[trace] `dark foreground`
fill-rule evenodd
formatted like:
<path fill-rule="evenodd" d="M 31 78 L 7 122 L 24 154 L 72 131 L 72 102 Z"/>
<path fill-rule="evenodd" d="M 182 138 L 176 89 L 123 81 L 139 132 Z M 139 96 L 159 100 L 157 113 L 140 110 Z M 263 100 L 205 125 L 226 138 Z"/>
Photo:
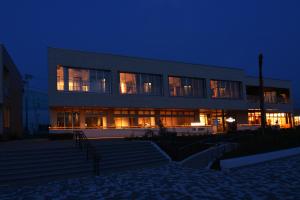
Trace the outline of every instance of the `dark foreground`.
<path fill-rule="evenodd" d="M 226 172 L 209 170 L 198 170 L 183 168 L 177 164 L 171 164 L 161 167 L 153 169 L 147 169 L 105 176 L 90 178 L 73 179 L 66 181 L 58 181 L 36 186 L 29 186 L 18 188 L 0 189 L 0 199 L 168 199 L 172 200 L 179 199 L 296 199 L 300 197 L 300 156 L 287 158 L 273 161 Z"/>

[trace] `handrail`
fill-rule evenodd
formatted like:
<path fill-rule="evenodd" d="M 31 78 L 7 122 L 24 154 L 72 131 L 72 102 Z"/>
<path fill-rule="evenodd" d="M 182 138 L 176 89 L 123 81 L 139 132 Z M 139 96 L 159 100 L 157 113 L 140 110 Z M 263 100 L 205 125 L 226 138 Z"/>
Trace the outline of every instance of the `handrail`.
<path fill-rule="evenodd" d="M 96 148 L 91 144 L 86 136 L 83 131 L 79 130 L 78 131 L 74 131 L 74 138 L 76 146 L 78 146 L 79 147 L 81 151 L 86 151 L 86 157 L 88 161 L 90 157 L 91 158 L 93 159 L 93 166 L 95 175 L 99 176 L 99 167 L 100 157 L 97 153 Z"/>

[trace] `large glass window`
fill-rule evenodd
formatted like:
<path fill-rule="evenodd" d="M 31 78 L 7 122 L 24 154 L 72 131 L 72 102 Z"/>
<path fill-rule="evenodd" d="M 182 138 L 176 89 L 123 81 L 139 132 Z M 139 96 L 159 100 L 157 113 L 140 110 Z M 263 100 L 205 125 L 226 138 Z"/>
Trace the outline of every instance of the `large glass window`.
<path fill-rule="evenodd" d="M 170 111 L 160 111 L 160 119 L 164 125 L 164 126 L 169 127 L 175 127 L 186 126 L 190 126 L 192 122 L 196 121 L 195 120 L 195 116 L 194 112 L 188 112 Z"/>
<path fill-rule="evenodd" d="M 120 93 L 123 94 L 136 94 L 155 95 L 162 95 L 162 80 L 161 75 L 146 74 L 136 73 L 126 73 L 122 72 L 119 74 L 120 78 Z"/>
<path fill-rule="evenodd" d="M 204 79 L 193 78 L 181 77 L 176 77 L 170 76 L 168 77 L 169 85 L 169 92 L 170 96 L 183 96 L 200 97 L 204 97 L 205 95 L 205 83 Z"/>
<path fill-rule="evenodd" d="M 265 87 L 264 90 L 264 97 L 265 103 L 289 103 L 289 89 L 287 88 L 279 88 Z M 246 88 L 247 100 L 251 102 L 258 103 L 260 99 L 260 98 L 259 94 L 260 90 L 259 86 L 246 86 Z"/>
<path fill-rule="evenodd" d="M 283 128 L 288 128 L 290 125 L 289 119 L 287 113 L 266 113 L 266 121 L 267 125 L 272 126 L 279 126 Z M 261 113 L 259 112 L 249 112 L 248 115 L 248 120 L 249 124 L 256 125 L 260 125 L 261 123 Z"/>
<path fill-rule="evenodd" d="M 102 115 L 102 113 L 95 111 L 87 111 L 85 114 L 85 127 L 90 128 L 99 128 L 103 126 Z"/>
<path fill-rule="evenodd" d="M 242 86 L 241 82 L 237 81 L 233 81 L 215 80 L 211 80 L 210 83 L 211 93 L 212 91 L 211 97 L 214 98 L 224 98 L 241 99 L 242 97 Z"/>
<path fill-rule="evenodd" d="M 276 91 L 265 91 L 264 94 L 264 99 L 266 103 L 277 103 L 277 98 Z"/>
<path fill-rule="evenodd" d="M 64 127 L 69 128 L 76 127 L 80 127 L 80 117 L 79 119 L 80 113 L 78 112 L 58 112 L 57 115 L 57 127 Z"/>
<path fill-rule="evenodd" d="M 83 69 L 79 68 L 75 68 L 59 66 L 57 68 L 57 90 L 62 91 L 64 90 L 64 86 L 66 82 L 67 87 L 66 91 L 94 92 L 103 93 L 110 93 L 111 81 L 111 76 L 109 71 L 101 70 Z"/>

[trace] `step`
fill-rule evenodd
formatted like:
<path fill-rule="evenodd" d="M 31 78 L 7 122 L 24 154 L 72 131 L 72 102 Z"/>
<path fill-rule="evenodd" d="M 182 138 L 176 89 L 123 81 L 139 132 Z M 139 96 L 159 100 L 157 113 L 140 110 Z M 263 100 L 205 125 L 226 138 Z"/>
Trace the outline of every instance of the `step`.
<path fill-rule="evenodd" d="M 137 146 L 131 145 L 133 146 L 128 146 L 124 147 L 126 146 L 120 147 L 116 146 L 106 147 L 95 146 L 95 149 L 103 151 L 112 151 L 116 150 L 120 151 L 125 150 L 134 150 L 138 149 L 138 150 L 142 149 L 146 149 L 153 148 L 153 146 L 149 145 L 141 146 Z"/>
<path fill-rule="evenodd" d="M 63 170 L 87 168 L 92 167 L 92 163 L 82 163 L 75 166 L 73 165 L 57 166 L 58 167 L 53 166 L 42 168 L 27 169 L 27 168 L 19 170 L 12 171 L 10 172 L 6 172 L 5 174 L 1 174 L 0 179 L 0 180 L 4 177 L 14 176 L 18 175 L 29 174 L 36 174 L 47 173 L 47 172 Z"/>
<path fill-rule="evenodd" d="M 114 160 L 118 161 L 121 160 L 125 160 L 133 158 L 137 158 L 144 159 L 150 157 L 163 157 L 163 158 L 165 157 L 160 154 L 155 152 L 146 152 L 142 154 L 132 154 L 122 155 L 124 156 L 117 155 L 106 157 L 101 157 L 101 161 L 107 161 Z"/>
<path fill-rule="evenodd" d="M 132 165 L 123 165 L 121 166 L 108 169 L 109 168 L 105 168 L 101 169 L 100 167 L 100 175 L 114 173 L 123 172 L 121 171 L 135 170 L 150 167 L 159 166 L 169 163 L 164 161 L 157 162 L 159 161 L 155 161 L 153 162 L 143 163 Z"/>
<path fill-rule="evenodd" d="M 151 142 L 147 141 L 128 141 L 124 140 L 120 141 L 100 141 L 90 140 L 90 143 L 96 145 L 100 145 L 104 146 L 109 145 L 124 145 L 139 144 L 147 144 Z"/>
<path fill-rule="evenodd" d="M 5 151 L 5 150 L 0 152 L 0 156 L 5 155 L 18 154 L 22 155 L 29 154 L 38 154 L 44 152 L 44 153 L 53 152 L 61 152 L 72 151 L 79 150 L 79 148 L 75 147 L 67 147 L 53 148 L 49 148 L 31 149 L 23 149 L 15 150 Z"/>
<path fill-rule="evenodd" d="M 48 162 L 57 162 L 75 160 L 80 160 L 82 161 L 87 160 L 86 154 L 84 154 L 80 153 L 82 154 L 78 154 L 75 156 L 57 157 L 45 157 L 35 158 L 33 157 L 30 159 L 11 158 L 10 160 L 5 160 L 1 161 L 0 168 L 2 167 L 19 165 L 34 164 L 36 164 Z"/>
<path fill-rule="evenodd" d="M 5 179 L 1 177 L 0 178 L 0 186 L 3 186 L 18 185 L 21 183 L 32 183 L 37 182 L 35 183 L 40 183 L 44 181 L 55 180 L 70 178 L 76 178 L 84 176 L 91 176 L 93 175 L 93 171 L 92 167 L 90 168 L 82 169 L 68 170 L 67 172 L 64 170 L 58 170 L 47 173 L 33 174 L 28 174 L 16 177 L 10 177 Z"/>
<path fill-rule="evenodd" d="M 102 158 L 106 157 L 104 158 L 117 155 L 122 156 L 126 155 L 133 154 L 139 155 L 147 153 L 160 153 L 155 149 L 148 149 L 146 150 L 130 151 L 113 152 L 105 152 L 97 151 L 97 154 L 101 156 Z"/>
<path fill-rule="evenodd" d="M 8 171 L 27 169 L 31 169 L 35 167 L 38 168 L 42 168 L 54 166 L 74 165 L 76 166 L 78 164 L 85 163 L 84 160 L 70 159 L 72 160 L 64 160 L 58 161 L 52 162 L 54 161 L 48 162 L 43 162 L 37 163 L 35 162 L 25 163 L 21 165 L 0 165 L 0 174 L 10 172 Z M 90 162 L 90 160 L 85 160 L 86 162 Z"/>
<path fill-rule="evenodd" d="M 126 146 L 120 147 L 116 146 L 106 147 L 95 146 L 95 149 L 99 149 L 100 150 L 105 151 L 120 150 L 118 151 L 125 150 L 140 149 L 146 149 L 153 148 L 153 146 L 152 145 L 148 145 L 140 146 L 130 145 L 132 146 L 128 146 L 124 147 Z"/>
<path fill-rule="evenodd" d="M 24 156 L 16 154 L 16 155 L 8 157 L 0 157 L 0 163 L 5 162 L 20 160 L 28 159 L 28 160 L 32 159 L 32 158 L 37 160 L 38 159 L 44 159 L 48 158 L 48 159 L 52 158 L 56 158 L 61 157 L 61 158 L 70 157 L 75 157 L 79 155 L 86 154 L 86 152 L 84 152 L 77 150 L 79 151 L 69 152 L 51 153 L 45 154 L 41 153 L 41 154 L 30 155 Z"/>
<path fill-rule="evenodd" d="M 116 161 L 112 161 L 104 162 L 106 161 L 100 162 L 100 165 L 104 166 L 102 167 L 110 166 L 114 166 L 126 164 L 133 164 L 137 162 L 140 163 L 146 163 L 152 160 L 164 160 L 168 161 L 167 160 L 161 157 L 149 157 L 145 159 L 137 158 L 133 158 L 126 160 Z"/>
<path fill-rule="evenodd" d="M 140 145 L 135 144 L 119 145 L 115 144 L 117 145 L 108 145 L 104 146 L 100 145 L 91 145 L 98 149 L 104 149 L 102 150 L 111 149 L 126 149 L 130 148 L 128 149 L 135 148 L 145 148 L 149 146 L 151 146 L 151 144 L 147 143 L 145 144 L 138 144 Z"/>
<path fill-rule="evenodd" d="M 135 166 L 140 164 L 144 164 L 146 165 L 147 163 L 162 162 L 168 162 L 168 161 L 162 158 L 158 159 L 157 158 L 153 159 L 148 159 L 147 161 L 138 159 L 139 160 L 137 160 L 130 162 L 126 162 L 118 163 L 117 165 L 113 165 L 113 164 L 110 165 L 104 164 L 102 166 L 100 162 L 100 172 L 101 174 L 101 170 L 112 169 L 116 168 L 120 168 L 128 166 Z"/>

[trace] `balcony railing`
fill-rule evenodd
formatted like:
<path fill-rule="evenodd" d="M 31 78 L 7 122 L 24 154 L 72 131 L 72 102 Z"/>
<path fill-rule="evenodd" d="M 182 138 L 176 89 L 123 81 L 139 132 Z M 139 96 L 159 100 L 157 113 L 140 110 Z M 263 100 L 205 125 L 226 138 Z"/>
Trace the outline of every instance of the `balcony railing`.
<path fill-rule="evenodd" d="M 289 103 L 289 99 L 278 96 L 278 97 L 272 99 L 268 98 L 265 97 L 265 103 L 276 104 L 285 104 Z M 247 95 L 247 101 L 253 103 L 258 103 L 260 102 L 260 98 L 259 96 L 251 95 Z"/>

